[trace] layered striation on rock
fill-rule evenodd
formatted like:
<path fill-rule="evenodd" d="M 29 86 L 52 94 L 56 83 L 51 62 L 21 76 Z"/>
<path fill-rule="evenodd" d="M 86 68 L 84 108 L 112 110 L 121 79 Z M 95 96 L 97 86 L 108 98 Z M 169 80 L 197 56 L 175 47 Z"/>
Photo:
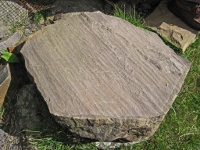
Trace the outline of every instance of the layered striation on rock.
<path fill-rule="evenodd" d="M 83 137 L 95 139 L 102 141 L 113 141 L 119 139 L 123 139 L 126 141 L 138 142 L 147 139 L 154 134 L 165 115 L 166 115 L 182 85 L 190 67 L 190 63 L 184 58 L 177 55 L 174 51 L 164 44 L 162 40 L 154 33 L 137 27 L 125 21 L 115 17 L 106 15 L 100 12 L 85 12 L 83 13 L 73 13 L 65 15 L 63 18 L 54 24 L 48 26 L 30 36 L 21 51 L 24 58 L 26 67 L 32 78 L 36 84 L 38 89 L 48 106 L 50 112 L 57 122 L 63 126 L 67 127 L 73 132 Z"/>

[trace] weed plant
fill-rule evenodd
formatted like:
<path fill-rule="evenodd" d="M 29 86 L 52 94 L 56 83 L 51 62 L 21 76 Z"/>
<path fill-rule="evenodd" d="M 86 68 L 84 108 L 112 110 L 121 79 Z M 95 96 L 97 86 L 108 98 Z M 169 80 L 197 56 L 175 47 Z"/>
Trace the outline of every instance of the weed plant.
<path fill-rule="evenodd" d="M 38 24 L 43 18 L 44 21 L 45 17 L 43 12 L 36 12 L 33 16 L 33 22 L 34 24 Z"/>

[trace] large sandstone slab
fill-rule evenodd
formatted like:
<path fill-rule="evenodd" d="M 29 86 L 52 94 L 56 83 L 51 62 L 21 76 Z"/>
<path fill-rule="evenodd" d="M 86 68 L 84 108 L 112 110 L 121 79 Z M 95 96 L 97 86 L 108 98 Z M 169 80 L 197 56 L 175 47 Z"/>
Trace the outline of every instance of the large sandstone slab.
<path fill-rule="evenodd" d="M 118 139 L 124 139 L 129 141 L 138 142 L 147 139 L 154 134 L 162 120 L 167 113 L 173 102 L 183 83 L 191 64 L 186 59 L 175 54 L 174 51 L 164 44 L 162 40 L 154 33 L 139 28 L 125 21 L 115 17 L 106 15 L 100 12 L 85 12 L 83 13 L 74 13 L 66 15 L 57 23 L 50 25 L 30 36 L 21 51 L 22 55 L 24 56 L 26 68 L 32 77 L 49 108 L 50 113 L 52 114 L 58 123 L 69 128 L 73 132 L 78 134 L 83 137 L 95 139 L 102 141 L 112 141 Z"/>
<path fill-rule="evenodd" d="M 159 5 L 154 11 L 154 12 L 149 15 L 145 20 L 149 25 L 149 26 L 155 30 L 164 37 L 166 38 L 176 46 L 179 48 L 181 48 L 183 52 L 184 52 L 189 45 L 195 41 L 198 36 L 198 32 L 187 25 L 179 18 L 178 18 L 169 10 L 167 5 L 168 5 L 169 0 L 163 0 L 165 1 L 161 1 Z"/>

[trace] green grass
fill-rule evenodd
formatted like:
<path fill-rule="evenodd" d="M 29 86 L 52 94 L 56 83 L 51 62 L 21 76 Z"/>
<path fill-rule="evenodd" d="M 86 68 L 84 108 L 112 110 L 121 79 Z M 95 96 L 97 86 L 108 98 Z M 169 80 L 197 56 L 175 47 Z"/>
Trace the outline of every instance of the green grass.
<path fill-rule="evenodd" d="M 118 17 L 127 21 L 135 25 L 136 26 L 146 29 L 149 29 L 146 23 L 144 22 L 142 17 L 135 12 L 135 9 L 131 10 L 133 11 L 131 12 L 126 13 L 126 9 L 125 8 L 123 12 L 118 6 L 115 6 L 114 12 L 114 16 Z"/>
<path fill-rule="evenodd" d="M 44 13 L 40 12 L 36 12 L 33 17 L 33 23 L 35 24 L 39 24 L 39 22 L 43 19 L 45 19 Z"/>
<path fill-rule="evenodd" d="M 9 29 L 10 33 L 13 33 L 17 31 L 17 30 L 21 30 L 21 28 L 25 25 L 22 23 L 14 23 L 16 24 L 11 25 Z"/>

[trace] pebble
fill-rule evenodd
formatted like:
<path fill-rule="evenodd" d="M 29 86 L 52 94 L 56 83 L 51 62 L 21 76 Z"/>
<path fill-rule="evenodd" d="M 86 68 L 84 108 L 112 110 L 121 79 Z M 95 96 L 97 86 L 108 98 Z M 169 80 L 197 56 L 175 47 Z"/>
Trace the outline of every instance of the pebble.
<path fill-rule="evenodd" d="M 26 28 L 24 30 L 24 34 L 27 35 L 32 33 L 30 29 Z"/>

